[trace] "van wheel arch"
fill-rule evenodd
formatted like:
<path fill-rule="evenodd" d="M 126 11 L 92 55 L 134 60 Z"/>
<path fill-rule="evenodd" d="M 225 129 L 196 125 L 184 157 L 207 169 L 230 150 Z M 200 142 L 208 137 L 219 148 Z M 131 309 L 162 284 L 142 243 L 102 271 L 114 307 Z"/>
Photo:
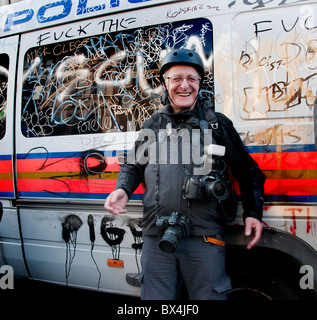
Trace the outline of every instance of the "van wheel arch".
<path fill-rule="evenodd" d="M 255 247 L 250 250 L 245 249 L 249 239 L 244 236 L 244 226 L 230 226 L 227 230 L 225 239 L 227 250 L 227 271 L 231 278 L 233 288 L 228 294 L 228 300 L 302 300 L 316 300 L 317 294 L 317 254 L 315 250 L 303 240 L 286 232 L 271 228 L 264 228 L 260 243 Z M 300 278 L 304 275 L 299 273 L 301 265 L 310 265 L 314 271 L 314 290 L 302 290 L 299 285 Z"/>

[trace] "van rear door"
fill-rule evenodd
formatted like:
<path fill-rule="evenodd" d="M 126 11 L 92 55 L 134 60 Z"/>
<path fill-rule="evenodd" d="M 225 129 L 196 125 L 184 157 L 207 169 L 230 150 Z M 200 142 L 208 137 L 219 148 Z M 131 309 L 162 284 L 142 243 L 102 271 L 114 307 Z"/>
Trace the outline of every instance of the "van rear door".
<path fill-rule="evenodd" d="M 13 170 L 14 152 L 14 124 L 13 120 L 14 112 L 15 83 L 16 63 L 19 39 L 17 35 L 8 38 L 0 39 L 0 201 L 1 205 L 0 212 L 0 266 L 5 265 L 9 265 L 13 267 L 15 276 L 23 277 L 27 277 L 27 273 L 24 264 L 20 236 L 17 208 L 12 204 L 12 200 L 15 199 L 14 176 Z"/>
<path fill-rule="evenodd" d="M 13 177 L 12 154 L 13 156 L 13 108 L 14 94 L 15 76 L 16 56 L 18 41 L 18 37 L 12 37 L 10 38 L 0 39 L 0 197 L 7 199 L 14 199 L 15 195 Z"/>

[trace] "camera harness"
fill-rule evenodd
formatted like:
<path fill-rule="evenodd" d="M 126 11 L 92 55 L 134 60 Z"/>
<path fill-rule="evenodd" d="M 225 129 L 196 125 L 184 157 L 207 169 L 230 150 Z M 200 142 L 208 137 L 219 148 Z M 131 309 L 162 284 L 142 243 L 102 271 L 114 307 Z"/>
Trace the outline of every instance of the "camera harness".
<path fill-rule="evenodd" d="M 205 117 L 204 111 L 203 111 L 201 106 L 198 102 L 198 104 L 196 104 L 197 109 L 199 118 L 199 123 L 202 139 L 204 136 L 204 130 L 208 129 L 209 125 Z M 161 217 L 159 213 L 159 198 L 160 170 L 160 166 L 158 166 L 158 168 L 156 176 L 156 185 L 155 189 L 156 199 L 156 212 L 155 217 L 160 218 Z M 168 136 L 170 135 L 170 131 L 172 130 L 170 121 L 168 122 L 166 127 L 166 131 Z M 218 122 L 215 122 L 210 124 L 211 128 L 215 130 L 218 129 Z M 188 177 L 190 177 L 190 174 L 184 165 L 182 167 Z M 190 206 L 190 201 L 191 200 L 187 199 L 188 203 L 188 209 Z M 197 101 L 198 97 L 198 95 L 195 100 L 195 102 Z M 177 127 L 180 128 L 180 126 Z"/>

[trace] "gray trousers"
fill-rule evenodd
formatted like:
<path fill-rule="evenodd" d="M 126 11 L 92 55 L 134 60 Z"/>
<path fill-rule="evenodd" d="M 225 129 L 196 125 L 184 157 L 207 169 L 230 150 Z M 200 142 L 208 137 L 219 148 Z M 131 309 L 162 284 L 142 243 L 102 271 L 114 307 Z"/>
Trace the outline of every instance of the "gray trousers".
<path fill-rule="evenodd" d="M 184 280 L 190 300 L 225 300 L 227 291 L 231 289 L 231 282 L 229 277 L 225 271 L 225 248 L 221 246 L 205 242 L 203 237 L 193 236 L 186 238 L 180 239 L 177 249 L 174 253 L 165 253 L 159 247 L 160 238 L 153 236 L 143 236 L 144 241 L 141 259 L 142 270 L 140 279 L 141 281 L 141 298 L 144 300 L 177 300 L 181 298 L 182 284 Z M 217 236 L 217 239 L 222 240 L 222 236 Z"/>

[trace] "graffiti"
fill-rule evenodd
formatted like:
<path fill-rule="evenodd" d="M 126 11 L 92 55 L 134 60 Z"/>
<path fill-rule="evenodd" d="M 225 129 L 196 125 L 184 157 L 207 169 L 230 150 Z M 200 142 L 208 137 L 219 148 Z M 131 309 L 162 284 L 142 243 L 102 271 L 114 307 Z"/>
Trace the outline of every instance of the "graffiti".
<path fill-rule="evenodd" d="M 81 157 L 79 164 L 80 168 L 81 173 L 82 172 L 83 176 L 87 176 L 85 177 L 96 175 L 100 175 L 105 171 L 107 164 L 106 160 L 104 156 L 101 152 L 97 151 L 92 151 L 87 154 Z"/>
<path fill-rule="evenodd" d="M 302 139 L 301 136 L 295 134 L 296 129 L 292 129 L 288 131 L 284 129 L 282 125 L 277 125 L 267 128 L 264 132 L 249 133 L 251 132 L 243 133 L 239 133 L 243 138 L 243 144 L 248 145 L 254 143 L 258 145 L 278 145 L 287 143 L 290 144 L 299 142 Z"/>
<path fill-rule="evenodd" d="M 311 117 L 317 86 L 317 43 L 315 33 L 316 27 L 313 21 L 313 7 L 305 6 L 297 10 L 290 10 L 287 17 L 278 15 L 273 12 L 264 20 L 253 20 L 249 21 L 236 19 L 240 26 L 245 32 L 236 44 L 237 52 L 236 58 L 237 66 L 236 81 L 239 92 L 240 113 L 244 119 L 259 119 L 278 118 Z"/>
<path fill-rule="evenodd" d="M 163 91 L 158 78 L 159 64 L 161 59 L 169 49 L 182 47 L 196 48 L 206 64 L 206 76 L 203 91 L 211 96 L 213 89 L 212 64 L 212 28 L 210 22 L 205 19 L 196 19 L 189 23 L 179 22 L 133 30 L 128 33 L 106 33 L 98 36 L 44 45 L 28 50 L 25 55 L 23 84 L 22 130 L 25 137 L 31 137 L 91 133 L 103 133 L 112 130 L 127 131 L 127 123 L 131 121 L 136 123 L 137 131 L 144 121 L 151 116 L 160 104 L 160 97 Z M 66 30 L 59 35 L 46 33 L 41 35 L 37 42 L 42 43 L 48 36 L 58 40 L 62 33 L 70 36 L 72 30 Z"/>
<path fill-rule="evenodd" d="M 62 237 L 66 244 L 66 256 L 65 269 L 66 281 L 66 285 L 68 285 L 68 280 L 70 273 L 72 264 L 76 254 L 77 238 L 77 233 L 82 224 L 81 220 L 78 216 L 74 215 L 68 215 L 64 220 L 62 224 Z"/>
<path fill-rule="evenodd" d="M 312 226 L 312 222 L 310 218 L 310 208 L 306 208 L 305 210 L 301 208 L 289 208 L 285 209 L 285 212 L 290 212 L 291 214 L 292 224 L 290 227 L 290 232 L 295 236 L 296 236 L 297 228 L 297 219 L 306 218 L 306 232 L 307 234 L 312 231 L 311 230 Z"/>
<path fill-rule="evenodd" d="M 106 216 L 102 219 L 100 229 L 100 233 L 105 242 L 111 247 L 112 251 L 113 259 L 116 260 L 120 260 L 120 245 L 123 240 L 125 232 L 125 230 L 114 226 L 113 225 L 114 218 Z"/>
<path fill-rule="evenodd" d="M 24 159 L 28 161 L 32 159 L 38 159 L 32 168 L 32 177 L 22 170 L 18 172 L 19 185 L 21 186 L 26 179 L 36 179 L 37 190 L 55 196 L 65 198 L 70 197 L 72 192 L 80 191 L 89 193 L 102 188 L 102 192 L 107 193 L 105 179 L 116 179 L 119 169 L 116 158 L 107 158 L 103 152 L 92 149 L 86 151 L 69 153 L 66 157 L 62 154 L 57 158 L 44 147 L 31 148 L 28 153 L 19 156 L 22 165 Z M 33 189 L 35 183 L 31 182 L 30 189 Z M 39 154 L 35 152 L 38 150 L 45 151 Z M 64 167 L 66 171 L 60 171 L 60 167 Z M 110 168 L 106 171 L 109 162 Z M 103 198 L 105 194 L 100 194 Z"/>
<path fill-rule="evenodd" d="M 9 59 L 7 55 L 5 54 L 0 54 L 0 140 L 4 137 L 6 128 L 6 117 L 7 95 L 7 89 L 9 73 L 8 72 L 9 63 Z"/>
<path fill-rule="evenodd" d="M 90 251 L 91 257 L 93 261 L 99 276 L 98 277 L 98 281 L 97 288 L 99 289 L 101 278 L 101 273 L 97 263 L 94 257 L 93 252 L 95 243 L 96 235 L 95 237 L 94 220 L 93 215 L 89 214 L 87 219 L 87 223 L 89 227 L 89 236 L 91 244 L 91 249 Z"/>
<path fill-rule="evenodd" d="M 208 4 L 205 4 L 201 3 L 199 4 L 193 5 L 191 6 L 181 7 L 178 9 L 174 11 L 170 7 L 167 11 L 166 16 L 167 19 L 175 19 L 176 17 L 185 15 L 189 13 L 205 10 L 208 9 L 206 10 L 220 11 L 220 10 L 219 6 L 212 6 Z"/>
<path fill-rule="evenodd" d="M 124 228 L 127 226 L 133 236 L 135 242 L 131 244 L 131 248 L 135 250 L 135 260 L 138 272 L 136 276 L 140 274 L 139 257 L 141 253 L 143 244 L 142 239 L 141 218 L 120 217 L 120 219 L 116 219 L 112 216 L 104 216 L 101 221 L 100 226 L 100 237 L 110 246 L 113 260 L 120 262 L 120 246 L 122 245 L 126 232 Z M 76 215 L 72 214 L 66 216 L 61 223 L 62 229 L 62 238 L 66 244 L 66 258 L 65 267 L 66 285 L 68 285 L 71 268 L 73 262 L 76 254 L 77 240 L 77 235 L 84 222 Z M 95 222 L 93 214 L 89 214 L 87 217 L 87 223 L 89 231 L 90 249 L 90 255 L 98 274 L 97 287 L 99 290 L 102 274 L 101 269 L 96 260 L 94 255 L 94 251 L 97 235 L 95 231 Z"/>
<path fill-rule="evenodd" d="M 265 86 L 260 88 L 250 87 L 244 87 L 245 103 L 242 110 L 248 113 L 254 112 L 254 99 L 263 100 L 267 103 L 256 108 L 261 111 L 261 113 L 285 111 L 299 105 L 303 102 L 311 109 L 312 108 L 315 96 L 313 94 L 309 83 L 315 83 L 317 79 L 315 77 L 317 73 L 315 73 L 305 78 L 295 79 L 289 82 L 281 81 L 274 83 L 269 86 Z M 306 89 L 306 92 L 302 91 Z"/>
<path fill-rule="evenodd" d="M 247 6 L 252 6 L 252 9 L 257 9 L 267 7 L 268 4 L 273 3 L 277 3 L 278 6 L 286 5 L 304 2 L 304 1 L 308 1 L 306 0 L 264 0 L 253 0 L 251 1 L 247 0 L 243 0 L 243 4 Z M 231 7 L 235 4 L 236 4 L 236 1 L 232 1 L 230 4 L 230 8 Z"/>
<path fill-rule="evenodd" d="M 139 256 L 141 252 L 143 247 L 142 234 L 141 223 L 142 219 L 141 218 L 138 218 L 134 219 L 130 219 L 132 220 L 128 221 L 128 225 L 130 228 L 130 230 L 134 238 L 134 242 L 132 245 L 132 247 L 135 251 L 135 258 L 137 266 L 138 272 L 138 276 L 140 273 L 140 269 L 137 257 Z"/>
<path fill-rule="evenodd" d="M 153 1 L 148 5 L 162 4 L 163 0 L 130 0 L 122 2 L 118 0 L 102 1 L 95 1 L 93 6 L 89 6 L 90 1 L 86 0 L 78 1 L 65 0 L 55 2 L 45 1 L 31 7 L 27 3 L 26 5 L 12 6 L 11 10 L 2 12 L 3 18 L 1 22 L 0 29 L 7 35 L 22 30 L 26 32 L 33 28 L 42 27 L 46 27 L 50 24 L 62 23 L 66 23 L 75 18 L 77 19 L 81 18 L 88 19 L 98 14 L 106 14 L 113 13 L 124 10 L 132 10 L 145 5 L 149 1 Z M 173 9 L 168 8 L 168 18 L 173 19 L 181 15 L 185 15 L 193 12 L 211 10 L 222 13 L 234 10 L 239 7 L 239 10 L 260 9 L 275 6 L 284 6 L 303 3 L 308 0 L 244 0 L 242 1 L 218 1 L 218 5 L 213 5 L 202 3 L 184 6 L 176 9 L 172 4 Z M 163 2 L 170 2 L 169 0 Z"/>
<path fill-rule="evenodd" d="M 80 37 L 87 34 L 89 29 L 95 28 L 93 29 L 99 28 L 101 33 L 110 32 L 116 32 L 122 29 L 126 29 L 132 24 L 136 23 L 136 18 L 132 17 L 125 19 L 126 18 L 118 19 L 106 19 L 101 21 L 96 25 L 90 22 L 84 26 L 80 25 L 75 28 L 70 27 L 66 31 L 56 32 L 49 32 L 42 33 L 38 36 L 37 41 L 38 46 L 43 46 L 44 42 L 53 41 L 57 41 Z M 73 47 L 78 50 L 82 45 L 82 42 L 79 40 L 68 42 L 56 46 L 53 49 L 52 54 L 56 55 L 65 54 L 69 52 L 73 51 Z"/>

